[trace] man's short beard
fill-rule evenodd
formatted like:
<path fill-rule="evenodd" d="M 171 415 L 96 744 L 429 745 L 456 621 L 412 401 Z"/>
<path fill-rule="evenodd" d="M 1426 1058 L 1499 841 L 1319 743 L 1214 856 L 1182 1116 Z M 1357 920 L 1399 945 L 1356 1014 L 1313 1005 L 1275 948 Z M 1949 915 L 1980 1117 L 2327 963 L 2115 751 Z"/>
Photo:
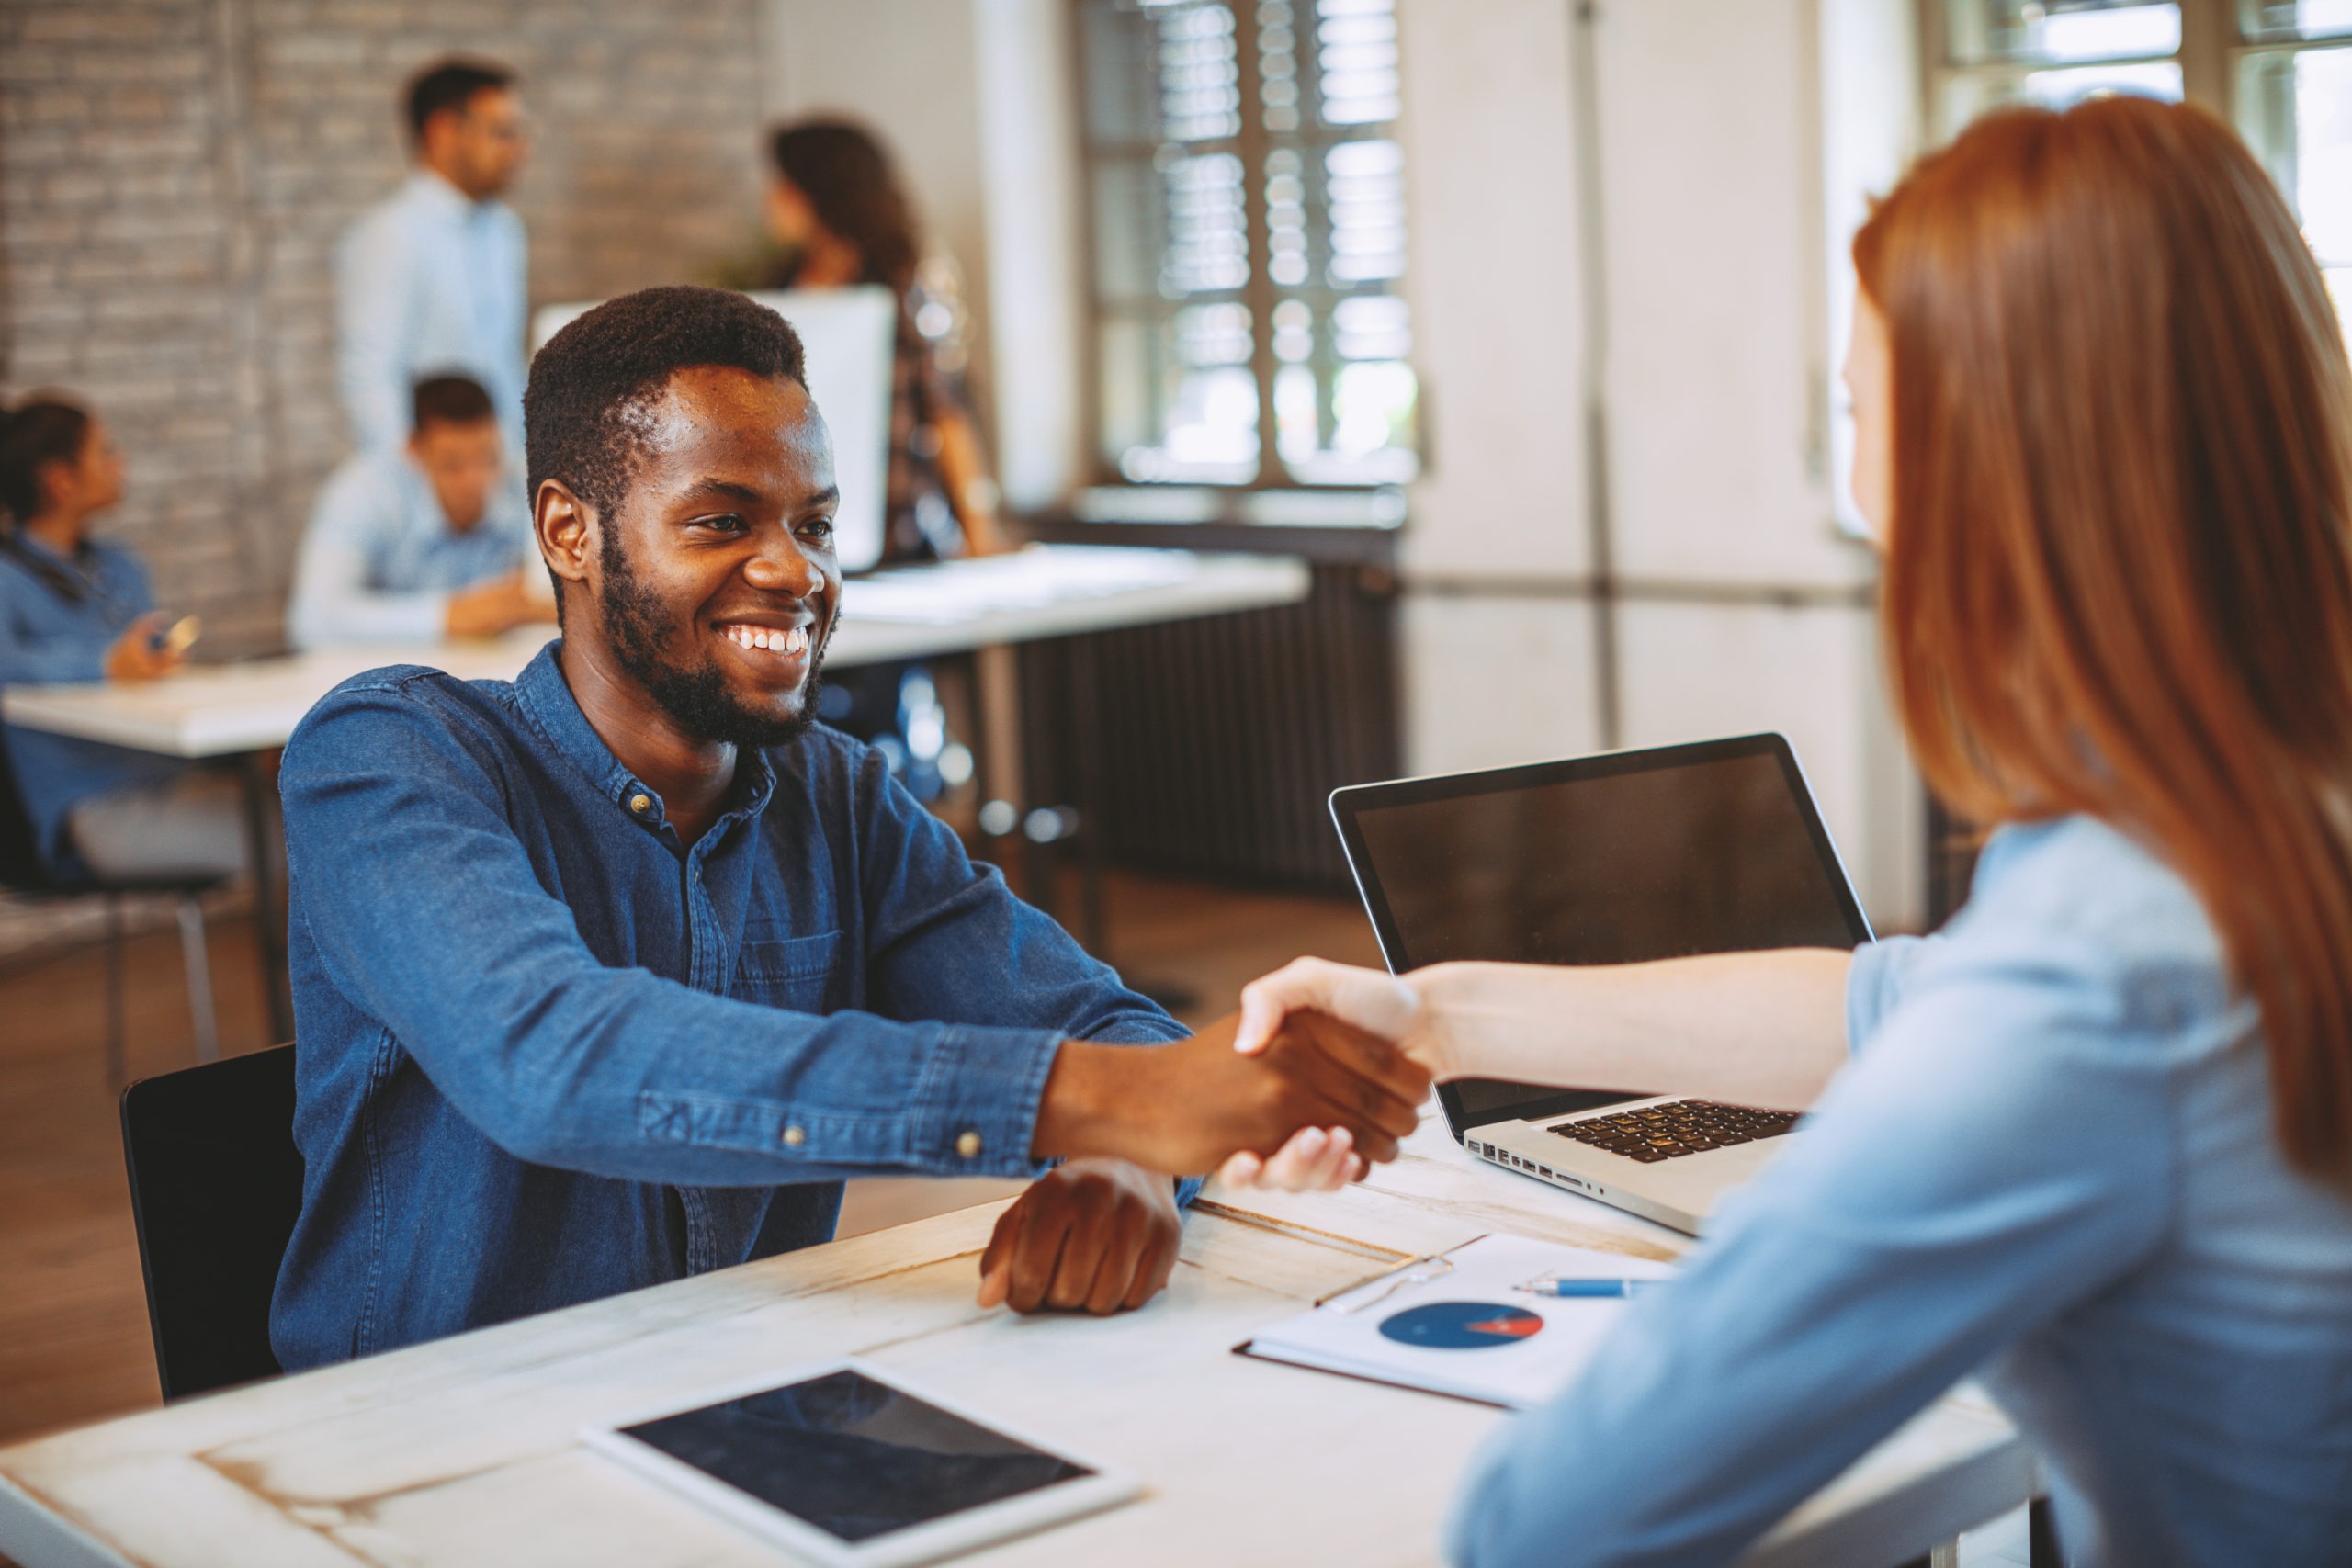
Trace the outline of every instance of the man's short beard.
<path fill-rule="evenodd" d="M 760 750 L 797 741 L 815 723 L 823 646 L 812 643 L 809 671 L 803 683 L 801 710 L 797 716 L 781 720 L 745 705 L 733 694 L 725 675 L 710 654 L 691 666 L 671 660 L 662 650 L 675 625 L 665 604 L 635 575 L 615 531 L 605 533 L 600 551 L 604 580 L 596 600 L 607 638 L 622 666 L 685 735 L 697 740 Z"/>

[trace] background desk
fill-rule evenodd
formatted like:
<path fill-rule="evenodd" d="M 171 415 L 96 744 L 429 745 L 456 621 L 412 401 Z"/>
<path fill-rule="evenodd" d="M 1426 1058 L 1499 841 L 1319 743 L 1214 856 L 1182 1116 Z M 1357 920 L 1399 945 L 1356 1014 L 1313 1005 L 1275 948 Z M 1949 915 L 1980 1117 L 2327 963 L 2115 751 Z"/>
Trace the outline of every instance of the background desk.
<path fill-rule="evenodd" d="M 0 1549 L 32 1568 L 140 1563 L 288 1568 L 368 1563 L 736 1568 L 789 1561 L 580 1447 L 579 1427 L 768 1369 L 850 1352 L 1140 1473 L 1149 1489 L 1141 1502 L 965 1559 L 979 1568 L 1328 1563 L 1408 1568 L 1439 1562 L 1439 1528 L 1464 1462 L 1502 1414 L 1482 1406 L 1232 1356 L 1230 1347 L 1312 1301 L 1414 1255 L 1498 1228 L 1656 1256 L 1684 1244 L 1671 1233 L 1467 1160 L 1433 1121 L 1369 1185 L 1329 1195 L 1216 1194 L 1194 1210 L 1168 1294 L 1135 1315 L 1020 1318 L 975 1307 L 976 1258 L 1001 1205 L 989 1205 L 459 1337 L 176 1405 L 0 1450 Z M 1748 1561 L 1775 1567 L 1891 1568 L 2024 1501 L 2034 1479 L 2025 1447 L 1996 1412 L 1963 1396 L 1943 1400 L 1856 1464 L 1776 1529 Z"/>
<path fill-rule="evenodd" d="M 846 583 L 841 619 L 825 655 L 831 668 L 886 662 L 1297 602 L 1309 591 L 1308 569 L 1294 558 L 1093 547 L 1036 546 L 1012 555 L 896 570 Z M 342 681 L 367 670 L 404 662 L 435 667 L 463 679 L 512 680 L 553 634 L 537 626 L 484 641 L 333 649 L 228 666 L 198 667 L 175 678 L 141 685 L 15 686 L 0 692 L 0 716 L 6 723 L 187 759 L 244 758 L 262 964 L 276 1041 L 292 1038 L 292 1021 L 281 976 L 284 962 L 262 755 L 283 746 L 308 710 Z"/>

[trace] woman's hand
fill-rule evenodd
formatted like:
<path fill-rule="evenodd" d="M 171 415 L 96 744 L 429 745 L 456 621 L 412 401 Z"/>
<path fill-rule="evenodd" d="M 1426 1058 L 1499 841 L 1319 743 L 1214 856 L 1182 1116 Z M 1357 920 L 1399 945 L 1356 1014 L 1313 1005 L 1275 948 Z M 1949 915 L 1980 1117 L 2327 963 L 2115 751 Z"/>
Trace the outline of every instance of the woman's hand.
<path fill-rule="evenodd" d="M 1295 1011 L 1323 1013 L 1397 1046 L 1408 1056 L 1435 1070 L 1424 1002 L 1408 984 L 1384 973 L 1304 957 L 1245 987 L 1235 1050 L 1247 1054 L 1261 1051 Z M 1223 1185 L 1296 1191 L 1334 1190 L 1361 1178 L 1368 1168 L 1346 1127 L 1310 1127 L 1298 1132 L 1271 1156 L 1238 1152 L 1221 1165 L 1216 1177 Z"/>
<path fill-rule="evenodd" d="M 185 663 L 185 653 L 158 644 L 166 618 L 162 611 L 153 611 L 133 621 L 107 651 L 103 671 L 108 680 L 122 682 L 143 682 L 174 672 Z"/>

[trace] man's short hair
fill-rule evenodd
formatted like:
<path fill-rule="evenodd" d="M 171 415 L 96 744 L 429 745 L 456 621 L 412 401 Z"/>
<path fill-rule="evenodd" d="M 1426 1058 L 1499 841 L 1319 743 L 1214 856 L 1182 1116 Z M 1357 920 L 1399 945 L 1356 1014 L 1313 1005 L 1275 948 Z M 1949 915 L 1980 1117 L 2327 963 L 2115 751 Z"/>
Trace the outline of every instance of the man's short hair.
<path fill-rule="evenodd" d="M 447 374 L 420 378 L 413 388 L 413 428 L 421 433 L 429 422 L 461 424 L 472 424 L 495 418 L 495 412 L 487 391 L 478 380 L 463 375 Z"/>
<path fill-rule="evenodd" d="M 706 365 L 739 368 L 764 378 L 790 379 L 807 389 L 802 344 L 792 327 L 774 310 L 734 291 L 675 285 L 646 289 L 609 300 L 568 323 L 538 351 L 532 364 L 525 397 L 526 455 L 531 495 L 548 479 L 559 480 L 605 515 L 614 512 L 641 457 L 642 429 L 631 413 L 658 395 L 674 372 Z"/>
<path fill-rule="evenodd" d="M 478 92 L 509 88 L 516 79 L 514 71 L 492 62 L 462 57 L 447 57 L 413 76 L 406 91 L 405 110 L 413 139 L 421 145 L 427 125 L 434 115 L 450 107 L 463 111 Z"/>

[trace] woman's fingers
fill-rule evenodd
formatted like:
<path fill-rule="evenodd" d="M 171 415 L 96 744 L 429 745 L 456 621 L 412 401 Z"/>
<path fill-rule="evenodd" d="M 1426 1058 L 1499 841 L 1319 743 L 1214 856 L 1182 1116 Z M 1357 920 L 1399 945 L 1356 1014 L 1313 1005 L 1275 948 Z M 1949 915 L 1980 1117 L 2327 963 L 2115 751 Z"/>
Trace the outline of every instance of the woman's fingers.
<path fill-rule="evenodd" d="M 1230 1157 L 1217 1171 L 1218 1180 L 1227 1187 L 1293 1191 L 1332 1190 L 1360 1178 L 1366 1166 L 1356 1151 L 1353 1136 L 1345 1127 L 1311 1127 L 1300 1130 L 1272 1156 L 1262 1158 L 1247 1151 Z"/>
<path fill-rule="evenodd" d="M 1318 1010 L 1386 1040 L 1398 1040 L 1410 1026 L 1419 1004 L 1416 994 L 1400 981 L 1382 972 L 1340 964 L 1315 958 L 1300 958 L 1244 987 L 1235 1048 L 1246 1054 L 1261 1050 L 1279 1032 L 1284 1019 L 1294 1010 Z"/>

